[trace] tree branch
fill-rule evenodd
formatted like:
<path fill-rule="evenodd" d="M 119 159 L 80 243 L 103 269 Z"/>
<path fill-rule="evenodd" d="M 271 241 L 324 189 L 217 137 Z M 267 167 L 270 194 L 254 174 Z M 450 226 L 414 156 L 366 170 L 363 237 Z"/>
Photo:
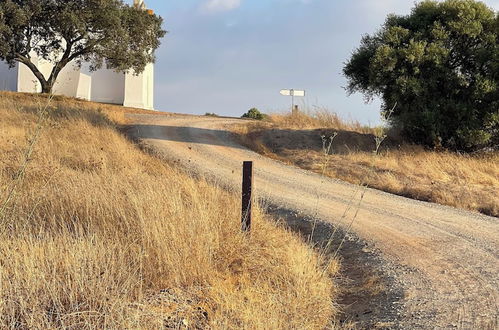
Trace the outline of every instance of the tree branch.
<path fill-rule="evenodd" d="M 44 76 L 39 70 L 35 64 L 27 57 L 21 54 L 17 53 L 15 55 L 18 62 L 22 63 L 28 67 L 39 81 L 43 85 L 47 83 L 47 81 Z"/>
<path fill-rule="evenodd" d="M 104 38 L 101 39 L 92 41 L 94 42 L 88 42 L 89 45 L 71 55 L 69 58 L 69 61 L 71 61 L 75 59 L 80 56 L 90 52 L 92 49 L 94 47 L 99 43 L 106 39 Z"/>
<path fill-rule="evenodd" d="M 52 70 L 49 78 L 48 81 L 51 84 L 53 84 L 62 70 L 70 61 L 71 51 L 73 47 L 73 42 L 71 41 L 67 42 L 66 40 L 67 43 L 65 51 L 61 59 L 58 63 L 56 63 Z"/>

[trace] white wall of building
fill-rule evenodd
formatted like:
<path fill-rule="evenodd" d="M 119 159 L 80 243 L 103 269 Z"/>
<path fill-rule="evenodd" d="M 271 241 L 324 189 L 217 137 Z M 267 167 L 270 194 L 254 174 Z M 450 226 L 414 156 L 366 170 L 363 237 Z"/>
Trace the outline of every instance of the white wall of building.
<path fill-rule="evenodd" d="M 80 73 L 79 78 L 78 87 L 76 93 L 76 98 L 87 100 L 91 100 L 92 82 L 92 78 L 91 76 L 86 74 Z"/>
<path fill-rule="evenodd" d="M 112 70 L 102 69 L 95 72 L 91 73 L 92 79 L 92 85 L 91 100 L 97 102 L 116 104 L 123 105 L 124 101 L 125 91 L 125 74 L 117 73 Z"/>
<path fill-rule="evenodd" d="M 132 107 L 147 109 L 154 109 L 154 65 L 149 63 L 146 67 L 144 72 L 137 76 L 131 73 L 117 73 L 112 70 L 102 69 L 95 72 L 88 72 L 87 68 L 81 69 L 70 65 L 62 70 L 54 86 L 53 94 L 79 98 L 104 103 L 117 104 Z M 27 66 L 17 63 L 13 68 L 9 68 L 7 64 L 2 62 L 0 65 L 0 90 L 5 90 L 30 93 L 41 92 L 41 86 L 38 80 Z M 49 76 L 53 67 L 51 63 L 43 60 L 38 62 L 35 55 L 31 59 L 45 77 Z M 82 73 L 85 70 L 88 74 Z"/>
<path fill-rule="evenodd" d="M 70 66 L 68 66 L 61 71 L 57 79 L 53 88 L 53 93 L 57 95 L 63 95 L 72 97 L 76 97 L 78 86 L 79 81 L 80 71 Z"/>
<path fill-rule="evenodd" d="M 13 68 L 9 68 L 8 64 L 3 62 L 0 62 L 0 90 L 15 91 L 17 91 L 18 71 L 18 64 L 16 64 Z"/>
<path fill-rule="evenodd" d="M 139 75 L 135 75 L 132 73 L 127 73 L 125 77 L 125 96 L 123 105 L 129 107 L 133 107 L 147 109 L 153 109 L 154 107 L 153 101 L 154 97 L 153 93 L 154 79 L 154 68 L 153 64 L 148 64 L 145 69 L 144 72 Z"/>
<path fill-rule="evenodd" d="M 70 64 L 62 70 L 53 88 L 54 94 L 84 99 L 104 103 L 117 104 L 135 108 L 154 109 L 154 64 L 148 64 L 144 72 L 137 76 L 131 73 L 117 73 L 112 70 L 102 69 L 95 72 L 89 72 L 88 67 L 80 68 Z M 30 93 L 41 92 L 41 85 L 38 80 L 27 66 L 18 63 L 11 69 L 6 63 L 0 62 L 0 90 L 5 90 Z M 49 77 L 53 67 L 51 62 L 44 60 L 38 61 L 35 54 L 31 59 L 45 77 Z"/>
<path fill-rule="evenodd" d="M 69 64 L 60 72 L 53 88 L 53 93 L 57 95 L 61 95 L 89 100 L 91 99 L 91 76 L 82 73 L 82 69 L 73 64 Z M 45 77 L 49 77 L 54 66 L 51 62 L 45 61 L 41 61 L 37 64 L 39 69 Z"/>
<path fill-rule="evenodd" d="M 151 63 L 147 65 L 145 73 L 146 77 L 145 78 L 145 83 L 144 87 L 146 91 L 145 93 L 146 97 L 146 108 L 149 109 L 153 110 L 154 108 L 154 65 L 155 64 Z"/>
<path fill-rule="evenodd" d="M 4 62 L 0 62 L 0 90 L 5 90 L 18 92 L 31 93 L 37 93 L 41 92 L 41 85 L 38 80 L 29 68 L 25 64 L 17 63 L 13 68 L 9 68 L 8 64 Z M 39 65 L 37 58 L 32 56 L 32 61 L 35 65 Z"/>
<path fill-rule="evenodd" d="M 37 93 L 41 92 L 41 85 L 37 79 L 29 68 L 23 64 L 20 64 L 18 70 L 18 84 L 17 91 L 27 93 Z"/>

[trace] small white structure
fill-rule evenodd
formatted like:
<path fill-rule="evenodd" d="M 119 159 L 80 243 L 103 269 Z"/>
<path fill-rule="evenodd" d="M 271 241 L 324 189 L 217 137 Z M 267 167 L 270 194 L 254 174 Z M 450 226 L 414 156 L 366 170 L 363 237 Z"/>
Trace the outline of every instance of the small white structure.
<path fill-rule="evenodd" d="M 129 107 L 148 109 L 154 109 L 154 66 L 151 62 L 140 75 L 136 75 L 132 72 L 124 73 L 117 73 L 106 68 L 91 73 L 86 66 L 78 68 L 70 64 L 61 71 L 53 89 L 54 94 L 74 97 L 97 102 L 123 105 Z M 11 69 L 6 63 L 0 62 L 0 90 L 5 90 L 19 92 L 35 93 L 42 91 L 38 80 L 26 65 L 18 63 Z M 49 76 L 53 66 L 50 62 L 42 60 L 38 61 L 36 54 L 31 54 L 32 61 L 45 77 Z M 134 7 L 144 10 L 148 10 L 143 0 L 134 0 Z"/>
<path fill-rule="evenodd" d="M 4 90 L 31 93 L 37 93 L 41 92 L 41 87 L 39 81 L 27 66 L 17 62 L 14 67 L 10 68 L 6 63 L 0 63 L 0 90 Z M 83 99 L 90 100 L 91 96 L 91 76 L 81 73 L 79 69 L 70 65 L 62 70 L 53 89 L 54 94 L 75 97 Z M 49 76 L 53 66 L 50 62 L 39 60 L 35 54 L 31 54 L 31 60 L 45 77 Z"/>
<path fill-rule="evenodd" d="M 96 102 L 118 104 L 130 107 L 149 109 L 154 109 L 154 65 L 149 63 L 141 74 L 136 75 L 132 72 L 126 73 L 117 73 L 112 70 L 104 69 L 91 73 L 92 77 L 92 85 L 91 100 Z"/>
<path fill-rule="evenodd" d="M 27 66 L 23 65 L 25 64 L 16 63 L 14 67 L 10 68 L 6 63 L 0 63 L 0 89 L 10 91 L 24 92 L 29 93 L 40 92 L 41 88 L 39 86 L 38 80 Z M 35 65 L 39 66 L 38 65 L 37 61 L 33 61 Z"/>
<path fill-rule="evenodd" d="M 71 64 L 63 69 L 59 75 L 57 80 L 54 86 L 53 93 L 59 95 L 63 95 L 67 96 L 74 97 L 86 100 L 91 100 L 92 78 L 89 74 L 82 73 L 80 69 L 74 67 L 73 68 Z M 50 70 L 52 70 L 52 65 L 48 63 Z M 44 76 L 47 73 L 43 72 Z"/>

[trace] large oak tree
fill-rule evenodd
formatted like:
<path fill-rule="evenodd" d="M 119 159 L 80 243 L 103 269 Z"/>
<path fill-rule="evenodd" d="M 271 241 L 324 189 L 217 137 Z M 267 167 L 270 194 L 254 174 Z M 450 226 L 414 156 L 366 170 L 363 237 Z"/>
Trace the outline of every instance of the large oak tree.
<path fill-rule="evenodd" d="M 43 93 L 50 93 L 62 69 L 72 62 L 79 66 L 84 62 L 89 63 L 91 71 L 104 67 L 120 72 L 132 70 L 137 74 L 143 72 L 147 64 L 155 61 L 154 52 L 160 45 L 160 40 L 166 33 L 162 28 L 162 18 L 150 12 L 125 4 L 120 0 L 0 0 L 0 60 L 7 62 L 12 67 L 17 62 L 25 64 L 33 73 L 40 82 Z M 32 60 L 33 53 L 40 59 L 50 61 L 53 65 L 50 75 L 46 78 Z"/>
<path fill-rule="evenodd" d="M 411 141 L 431 146 L 441 145 L 445 147 L 468 150 L 499 143 L 499 15 L 480 1 L 469 0 L 447 0 L 442 2 L 424 1 L 416 5 L 408 16 L 390 15 L 381 30 L 374 34 L 364 36 L 360 46 L 345 65 L 344 72 L 349 82 L 348 89 L 350 93 L 360 91 L 369 98 L 380 96 L 383 102 L 383 113 L 386 117 L 395 106 L 390 118 L 393 124 L 397 124 Z"/>

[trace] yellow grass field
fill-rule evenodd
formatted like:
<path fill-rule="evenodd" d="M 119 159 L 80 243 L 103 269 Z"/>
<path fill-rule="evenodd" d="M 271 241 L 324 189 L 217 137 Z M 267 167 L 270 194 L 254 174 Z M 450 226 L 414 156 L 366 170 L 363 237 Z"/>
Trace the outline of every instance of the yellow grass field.
<path fill-rule="evenodd" d="M 412 145 L 402 144 L 396 139 L 388 138 L 382 142 L 378 155 L 374 152 L 376 148 L 375 140 L 384 134 L 381 128 L 367 128 L 357 123 L 344 123 L 336 114 L 321 110 L 316 112 L 289 114 L 271 114 L 266 122 L 256 122 L 234 128 L 235 132 L 245 145 L 262 154 L 313 171 L 356 184 L 364 184 L 377 189 L 412 198 L 475 211 L 498 217 L 499 213 L 499 153 L 495 152 L 484 154 L 468 155 L 445 151 L 435 151 Z M 334 135 L 329 152 L 327 150 Z"/>
<path fill-rule="evenodd" d="M 79 329 L 112 328 L 218 328 L 245 329 L 268 328 L 293 329 L 322 329 L 330 326 L 336 312 L 334 301 L 337 291 L 331 278 L 337 275 L 338 264 L 334 261 L 328 269 L 323 269 L 326 262 L 295 235 L 272 223 L 268 217 L 257 210 L 251 235 L 241 234 L 239 222 L 239 201 L 236 195 L 194 179 L 140 149 L 120 133 L 117 124 L 125 121 L 123 108 L 57 98 L 51 101 L 44 116 L 46 98 L 0 92 L 0 328 L 68 328 Z"/>

